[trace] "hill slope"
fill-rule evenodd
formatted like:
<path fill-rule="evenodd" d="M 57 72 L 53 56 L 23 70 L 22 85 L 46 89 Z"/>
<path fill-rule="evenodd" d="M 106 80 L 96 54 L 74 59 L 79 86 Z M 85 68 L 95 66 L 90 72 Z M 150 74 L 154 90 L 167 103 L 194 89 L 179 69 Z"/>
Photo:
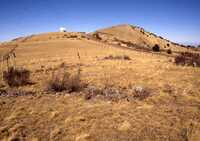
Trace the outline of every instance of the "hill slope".
<path fill-rule="evenodd" d="M 137 27 L 131 25 L 123 24 L 125 25 L 120 25 L 114 26 L 107 28 L 98 30 L 93 33 L 90 33 L 94 36 L 97 37 L 103 41 L 113 44 L 117 44 L 119 45 L 126 46 L 126 42 L 137 46 L 149 48 L 153 47 L 156 43 L 157 44 L 162 48 L 160 49 L 171 49 L 177 51 L 181 50 L 185 50 L 185 48 L 184 48 L 179 45 L 154 34 L 146 31 L 143 28 Z"/>
<path fill-rule="evenodd" d="M 48 33 L 44 33 L 33 35 L 28 36 L 24 37 L 17 38 L 12 40 L 11 42 L 14 43 L 29 42 L 45 41 L 56 40 L 64 39 L 69 38 L 81 38 L 86 34 L 79 32 L 50 32 Z"/>

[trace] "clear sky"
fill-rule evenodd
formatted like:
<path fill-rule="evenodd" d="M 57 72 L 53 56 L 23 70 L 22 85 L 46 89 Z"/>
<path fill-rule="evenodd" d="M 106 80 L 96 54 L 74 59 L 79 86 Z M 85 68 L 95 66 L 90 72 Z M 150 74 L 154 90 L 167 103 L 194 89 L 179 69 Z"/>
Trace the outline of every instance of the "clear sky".
<path fill-rule="evenodd" d="M 131 24 L 143 27 L 147 30 L 162 36 L 176 42 L 185 43 L 200 43 L 200 0 L 0 0 L 0 41 L 5 41 L 16 37 L 38 33 L 53 31 L 57 31 L 62 26 L 66 27 L 67 30 L 72 31 L 84 31 L 86 32 L 93 31 L 99 28 L 120 24 L 125 24 L 123 23 Z"/>

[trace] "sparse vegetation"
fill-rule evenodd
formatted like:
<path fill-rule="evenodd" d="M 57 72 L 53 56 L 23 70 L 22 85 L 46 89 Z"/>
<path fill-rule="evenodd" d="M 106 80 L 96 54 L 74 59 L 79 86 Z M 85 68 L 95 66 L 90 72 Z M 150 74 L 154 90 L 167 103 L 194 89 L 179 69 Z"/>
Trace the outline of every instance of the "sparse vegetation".
<path fill-rule="evenodd" d="M 19 69 L 13 67 L 9 67 L 8 70 L 3 72 L 3 79 L 7 85 L 8 84 L 10 87 L 21 86 L 25 85 L 30 84 L 30 71 L 26 69 L 23 68 Z"/>
<path fill-rule="evenodd" d="M 140 31 L 142 34 L 146 34 L 145 33 L 144 29 L 140 29 Z"/>
<path fill-rule="evenodd" d="M 70 35 L 69 39 L 70 38 L 78 38 L 78 36 L 76 35 Z"/>
<path fill-rule="evenodd" d="M 93 35 L 94 37 L 95 38 L 98 40 L 102 40 L 102 39 L 98 33 L 96 33 Z"/>
<path fill-rule="evenodd" d="M 160 39 L 165 39 L 161 36 L 159 36 Z"/>
<path fill-rule="evenodd" d="M 177 65 L 181 65 L 185 66 L 185 65 L 187 66 L 200 67 L 200 54 L 196 53 L 186 52 L 184 52 L 179 55 L 175 57 L 175 62 Z"/>
<path fill-rule="evenodd" d="M 157 44 L 154 45 L 156 46 L 153 46 L 152 50 L 155 52 L 160 52 L 160 46 Z"/>
<path fill-rule="evenodd" d="M 134 47 L 136 45 L 130 41 L 126 41 L 115 38 L 114 37 L 114 41 L 118 42 L 118 43 L 121 47 L 122 45 L 123 44 L 128 47 Z"/>
<path fill-rule="evenodd" d="M 131 60 L 131 58 L 129 56 L 125 55 L 118 55 L 116 56 L 111 55 L 104 57 L 104 59 L 109 60 Z"/>
<path fill-rule="evenodd" d="M 127 88 L 123 89 L 119 87 L 112 86 L 111 84 L 106 84 L 105 86 L 100 88 L 95 86 L 90 86 L 85 89 L 85 99 L 88 100 L 92 99 L 93 98 L 98 97 L 109 100 L 113 101 L 128 100 L 134 100 L 138 99 L 139 100 L 143 100 L 150 96 L 151 94 L 151 93 L 150 89 L 140 86 L 135 87 L 131 88 Z"/>
<path fill-rule="evenodd" d="M 170 47 L 170 45 L 171 44 L 167 43 L 167 47 Z"/>
<path fill-rule="evenodd" d="M 168 54 L 172 54 L 172 50 L 170 49 L 168 49 L 167 52 Z"/>
<path fill-rule="evenodd" d="M 113 87 L 112 86 L 108 87 L 99 88 L 95 86 L 91 86 L 87 87 L 87 88 L 85 92 L 85 99 L 88 100 L 93 98 L 98 97 L 109 100 L 114 101 L 118 101 L 123 99 L 124 96 L 125 98 L 125 96 L 120 89 Z"/>
<path fill-rule="evenodd" d="M 85 90 L 85 99 L 87 100 L 97 97 L 99 97 L 107 100 L 116 101 L 122 100 L 125 95 L 124 94 L 121 89 L 114 86 L 111 80 L 110 75 L 104 74 L 103 86 L 102 87 L 92 86 L 88 86 Z"/>
<path fill-rule="evenodd" d="M 141 86 L 137 86 L 137 87 L 132 88 L 132 93 L 134 98 L 139 98 L 137 99 L 142 100 L 150 96 L 150 90 L 147 88 L 145 88 Z"/>
<path fill-rule="evenodd" d="M 165 84 L 164 87 L 163 92 L 170 94 L 172 94 L 174 92 L 174 88 L 170 85 L 169 84 Z"/>
<path fill-rule="evenodd" d="M 187 45 L 187 48 L 195 48 L 195 47 L 191 45 Z"/>
<path fill-rule="evenodd" d="M 58 92 L 66 91 L 71 93 L 72 92 L 79 91 L 82 87 L 83 86 L 80 80 L 80 70 L 76 73 L 78 74 L 73 75 L 65 71 L 61 72 L 62 71 L 54 72 L 52 75 L 50 79 L 46 82 L 44 83 L 46 83 L 45 88 L 47 91 L 51 91 Z"/>
<path fill-rule="evenodd" d="M 26 96 L 31 96 L 35 95 L 35 92 L 31 91 L 19 90 L 21 89 L 16 88 L 12 88 L 10 89 L 5 89 L 7 90 L 2 89 L 2 91 L 0 88 L 0 96 L 7 96 L 11 97 Z"/>

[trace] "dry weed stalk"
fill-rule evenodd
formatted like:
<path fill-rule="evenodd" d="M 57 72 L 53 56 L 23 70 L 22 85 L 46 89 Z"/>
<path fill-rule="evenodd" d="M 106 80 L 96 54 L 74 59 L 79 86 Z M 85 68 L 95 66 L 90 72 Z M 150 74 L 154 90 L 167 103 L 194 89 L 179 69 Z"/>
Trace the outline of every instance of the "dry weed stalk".
<path fill-rule="evenodd" d="M 0 59 L 1 64 L 1 68 L 2 80 L 3 80 L 4 67 L 6 63 L 6 70 L 9 71 L 9 68 L 14 68 L 15 70 L 16 64 L 16 60 L 15 62 L 16 55 L 15 50 L 18 46 L 19 45 L 14 45 L 14 47 L 8 52 L 2 56 L 1 57 L 1 61 Z"/>

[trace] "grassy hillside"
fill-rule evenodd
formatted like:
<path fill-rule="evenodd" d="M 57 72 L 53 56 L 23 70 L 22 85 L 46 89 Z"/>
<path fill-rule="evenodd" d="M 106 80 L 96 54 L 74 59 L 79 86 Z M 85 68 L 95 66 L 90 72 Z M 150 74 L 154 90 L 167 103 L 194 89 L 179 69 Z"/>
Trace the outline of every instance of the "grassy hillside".
<path fill-rule="evenodd" d="M 49 33 L 29 37 L 24 40 L 16 40 L 12 43 L 19 45 L 16 49 L 16 64 L 17 68 L 23 67 L 30 71 L 30 78 L 32 83 L 24 86 L 11 88 L 1 81 L 0 94 L 0 140 L 23 140 L 42 141 L 49 140 L 90 141 L 126 141 L 130 140 L 143 141 L 200 141 L 200 78 L 200 69 L 196 67 L 186 66 L 177 66 L 174 62 L 174 54 L 167 55 L 159 52 L 147 52 L 124 48 L 109 44 L 106 42 L 90 39 L 87 34 L 79 33 Z M 63 70 L 71 74 L 76 74 L 80 66 L 80 82 L 86 84 L 81 90 L 72 92 L 66 91 L 58 92 L 46 91 L 45 87 L 52 75 Z M 120 26 L 109 29 L 101 30 L 107 36 L 113 36 L 122 40 L 129 40 L 140 44 L 144 41 L 151 46 L 161 40 L 152 37 L 146 37 L 140 41 L 141 33 L 138 29 L 134 29 L 130 26 L 123 26 L 122 30 Z M 11 50 L 9 46 L 0 48 L 0 56 Z M 4 65 L 2 70 L 6 70 L 6 65 Z"/>

